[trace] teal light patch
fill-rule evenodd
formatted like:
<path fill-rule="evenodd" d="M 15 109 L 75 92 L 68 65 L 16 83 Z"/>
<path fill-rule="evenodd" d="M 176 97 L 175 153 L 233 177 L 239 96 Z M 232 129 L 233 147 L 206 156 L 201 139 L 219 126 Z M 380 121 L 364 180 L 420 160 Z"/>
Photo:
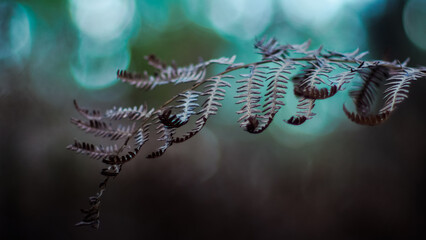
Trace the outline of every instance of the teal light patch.
<path fill-rule="evenodd" d="M 137 13 L 140 17 L 141 25 L 146 28 L 147 26 L 151 30 L 160 31 L 166 28 L 168 24 L 172 24 L 172 22 L 176 23 L 177 18 L 170 22 L 170 4 L 175 1 L 161 0 L 145 0 L 143 1 L 137 1 L 137 9 L 138 9 Z"/>
<path fill-rule="evenodd" d="M 332 22 L 339 11 L 343 6 L 345 1 L 341 0 L 318 0 L 314 1 L 310 0 L 300 0 L 296 1 L 290 0 L 280 0 L 281 8 L 285 18 L 289 23 L 298 28 L 304 28 L 308 29 L 317 30 L 326 28 L 328 24 Z"/>
<path fill-rule="evenodd" d="M 121 49 L 118 51 L 105 51 L 103 55 L 98 53 L 94 54 L 83 47 L 79 47 L 78 54 L 74 62 L 70 68 L 74 80 L 81 86 L 88 89 L 100 89 L 108 87 L 114 84 L 118 81 L 116 77 L 116 73 L 117 69 L 125 69 L 128 67 L 130 60 L 130 52 L 125 49 Z"/>
<path fill-rule="evenodd" d="M 235 0 L 231 1 L 227 0 L 217 0 L 213 1 L 209 1 L 209 5 L 206 14 L 213 28 L 220 34 L 224 36 L 230 36 L 246 40 L 253 39 L 257 36 L 263 33 L 266 28 L 270 25 L 274 12 L 272 0 L 265 0 L 261 1 L 253 0 Z"/>
<path fill-rule="evenodd" d="M 207 1 L 193 0 L 182 0 L 183 2 L 183 10 L 186 18 L 187 18 L 192 21 L 192 22 L 204 27 L 211 28 L 212 28 L 211 24 L 206 15 L 208 8 L 209 5 Z"/>
<path fill-rule="evenodd" d="M 356 47 L 360 48 L 360 51 L 364 51 L 369 48 L 367 48 L 367 32 L 364 24 L 358 15 L 352 11 L 346 9 L 342 9 L 335 17 L 335 21 L 328 24 L 328 29 L 317 33 L 318 41 L 322 43 L 326 43 L 325 47 L 326 49 L 335 51 L 352 52 Z"/>
<path fill-rule="evenodd" d="M 381 15 L 386 11 L 387 7 L 386 5 L 391 2 L 390 1 L 384 0 L 345 0 L 348 7 L 346 10 L 351 10 L 352 13 L 357 13 L 362 14 L 367 17 L 372 18 L 377 17 Z"/>
<path fill-rule="evenodd" d="M 30 19 L 29 15 L 27 11 L 22 5 L 14 3 L 0 3 L 0 59 L 7 59 L 17 61 L 28 56 L 31 50 L 32 44 L 31 28 Z"/>
<path fill-rule="evenodd" d="M 130 61 L 130 53 L 128 49 L 128 44 L 129 40 L 139 28 L 138 17 L 136 14 L 136 5 L 135 0 L 93 0 L 89 1 L 83 0 L 69 0 L 70 12 L 75 25 L 79 31 L 80 44 L 75 56 L 71 62 L 70 70 L 75 81 L 84 88 L 95 89 L 107 88 L 117 82 L 116 75 L 117 69 L 126 69 Z"/>
<path fill-rule="evenodd" d="M 403 15 L 403 23 L 405 32 L 409 39 L 418 47 L 426 51 L 426 0 L 412 0 L 407 2 L 404 8 Z"/>
<path fill-rule="evenodd" d="M 93 0 L 89 1 L 85 0 L 70 0 L 70 12 L 73 20 L 76 26 L 80 31 L 81 33 L 98 41 L 110 41 L 116 39 L 127 39 L 133 26 L 135 13 L 135 4 L 134 0 Z"/>

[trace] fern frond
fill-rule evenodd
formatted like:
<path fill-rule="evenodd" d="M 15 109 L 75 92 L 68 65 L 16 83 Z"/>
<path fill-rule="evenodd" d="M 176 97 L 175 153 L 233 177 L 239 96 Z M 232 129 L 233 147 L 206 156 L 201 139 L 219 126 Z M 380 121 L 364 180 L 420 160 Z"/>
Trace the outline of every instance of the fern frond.
<path fill-rule="evenodd" d="M 281 107 L 285 105 L 280 99 L 282 99 L 286 93 L 285 89 L 287 89 L 287 85 L 291 71 L 295 69 L 296 63 L 290 60 L 282 59 L 278 59 L 272 62 L 278 67 L 272 67 L 266 75 L 267 75 L 266 81 L 269 82 L 267 86 L 267 91 L 265 95 L 265 103 L 263 106 L 263 112 L 264 116 L 260 116 L 263 123 L 259 128 L 260 124 L 258 118 L 257 120 L 257 115 L 252 115 L 247 118 L 247 122 L 245 125 L 246 130 L 251 133 L 260 133 L 264 131 L 270 124 L 278 111 Z"/>
<path fill-rule="evenodd" d="M 93 110 L 91 111 L 85 108 L 82 108 L 78 105 L 76 100 L 73 100 L 73 104 L 74 104 L 76 110 L 84 117 L 89 120 L 101 120 L 103 117 L 100 111 L 98 110 Z"/>
<path fill-rule="evenodd" d="M 127 154 L 120 156 L 116 154 L 105 157 L 102 161 L 104 163 L 110 165 L 122 165 L 131 160 L 134 159 L 139 152 L 142 146 L 148 141 L 149 137 L 149 129 L 150 123 L 146 124 L 142 127 L 138 129 L 134 138 L 135 138 L 135 145 L 136 145 L 133 151 L 129 151 Z"/>
<path fill-rule="evenodd" d="M 90 226 L 96 229 L 98 229 L 100 224 L 99 215 L 100 215 L 99 211 L 100 203 L 100 197 L 101 197 L 104 190 L 105 189 L 102 189 L 94 196 L 89 197 L 89 203 L 90 207 L 87 209 L 81 209 L 81 212 L 85 214 L 84 218 L 79 222 L 74 225 L 76 226 Z"/>
<path fill-rule="evenodd" d="M 298 44 L 288 45 L 290 49 L 296 53 L 307 54 L 308 52 L 308 48 L 310 47 L 311 43 L 311 39 L 308 39 L 308 40 L 301 44 Z"/>
<path fill-rule="evenodd" d="M 108 177 L 114 177 L 118 175 L 121 171 L 121 165 L 119 164 L 109 165 L 108 167 L 101 170 L 101 174 Z"/>
<path fill-rule="evenodd" d="M 169 66 L 165 69 L 153 76 L 148 74 L 146 71 L 142 74 L 132 73 L 121 70 L 117 71 L 117 76 L 121 81 L 142 89 L 151 90 L 158 86 L 167 84 L 172 83 L 176 84 L 194 81 L 199 81 L 203 79 L 206 73 L 206 68 L 198 68 L 193 65 L 187 66 L 189 67 L 176 68 Z"/>
<path fill-rule="evenodd" d="M 151 66 L 160 71 L 162 71 L 166 69 L 167 68 L 167 64 L 163 62 L 159 59 L 158 59 L 156 55 L 152 54 L 149 55 L 144 57 L 144 58 L 148 63 Z"/>
<path fill-rule="evenodd" d="M 398 104 L 399 104 L 407 98 L 408 98 L 409 89 L 411 82 L 426 76 L 426 74 L 417 69 L 409 68 L 405 67 L 407 68 L 403 68 L 392 75 L 387 81 L 386 85 L 388 86 L 385 91 L 384 94 L 385 103 L 383 108 L 378 112 L 382 113 L 389 112 L 393 112 L 396 108 Z"/>
<path fill-rule="evenodd" d="M 181 137 L 177 137 L 173 139 L 173 142 L 178 143 L 184 142 L 192 137 L 198 133 L 205 125 L 209 117 L 216 114 L 218 110 L 222 105 L 219 101 L 223 100 L 226 92 L 225 87 L 232 87 L 229 83 L 223 80 L 225 79 L 234 78 L 230 75 L 219 75 L 211 78 L 205 82 L 210 83 L 205 86 L 205 91 L 200 95 L 207 97 L 203 104 L 202 103 L 201 109 L 198 114 L 202 115 L 197 119 L 196 123 L 196 127 Z"/>
<path fill-rule="evenodd" d="M 97 136 L 102 136 L 105 132 L 109 132 L 111 129 L 112 128 L 105 123 L 106 122 L 95 120 L 89 120 L 89 122 L 86 122 L 75 118 L 71 118 L 71 123 L 75 125 L 84 131 L 88 133 L 94 133 L 96 137 Z"/>
<path fill-rule="evenodd" d="M 312 111 L 315 106 L 315 99 L 303 98 L 299 100 L 297 107 L 298 111 L 299 110 L 296 115 L 297 116 L 293 116 L 288 120 L 286 122 L 292 125 L 299 125 L 303 124 L 306 120 L 310 119 L 314 116 L 316 115 L 316 114 L 312 112 Z"/>
<path fill-rule="evenodd" d="M 225 87 L 231 87 L 231 85 L 227 82 L 223 80 L 226 79 L 235 78 L 230 75 L 218 75 L 220 76 L 215 76 L 208 80 L 207 83 L 210 83 L 205 86 L 206 90 L 200 95 L 208 97 L 203 104 L 200 112 L 201 116 L 206 118 L 217 113 L 219 107 L 223 106 L 219 101 L 223 100 L 226 92 Z"/>
<path fill-rule="evenodd" d="M 388 112 L 382 112 L 378 114 L 374 115 L 362 115 L 350 112 L 346 109 L 345 105 L 343 105 L 343 110 L 347 117 L 352 121 L 358 124 L 365 125 L 374 126 L 379 124 L 383 122 L 389 118 L 391 112 L 387 111 Z"/>
<path fill-rule="evenodd" d="M 88 122 L 83 121 L 78 119 L 72 118 L 70 122 L 74 124 L 78 127 L 88 133 L 90 133 L 94 134 L 94 136 L 104 137 L 105 138 L 109 138 L 112 140 L 117 140 L 125 137 L 129 137 L 131 136 L 135 126 L 135 124 L 125 127 L 127 126 L 119 126 L 115 129 L 108 125 L 104 122 L 103 121 L 91 120 Z"/>
<path fill-rule="evenodd" d="M 240 74 L 245 79 L 238 80 L 237 83 L 243 83 L 243 85 L 238 88 L 237 93 L 241 93 L 234 98 L 243 98 L 235 104 L 239 104 L 243 103 L 241 110 L 237 111 L 237 114 L 244 114 L 239 118 L 240 126 L 247 131 L 252 132 L 254 120 L 252 120 L 257 118 L 257 114 L 261 112 L 258 108 L 260 106 L 259 102 L 261 97 L 259 89 L 263 86 L 263 81 L 266 77 L 266 73 L 262 70 L 268 68 L 255 65 L 250 67 L 250 74 Z M 249 122 L 249 117 L 251 119 Z"/>
<path fill-rule="evenodd" d="M 357 113 L 363 116 L 367 116 L 370 112 L 371 108 L 374 103 L 377 94 L 380 87 L 389 76 L 389 70 L 387 67 L 379 65 L 373 65 L 371 66 L 363 67 L 356 70 L 360 75 L 362 80 L 360 85 L 353 90 L 348 93 L 352 98 L 356 108 Z"/>
<path fill-rule="evenodd" d="M 337 86 L 332 86 L 330 89 L 324 88 L 319 89 L 315 87 L 304 87 L 306 88 L 295 87 L 294 91 L 296 95 L 297 96 L 301 96 L 305 98 L 314 99 L 318 100 L 321 99 L 325 99 L 329 98 L 333 96 L 337 93 Z"/>
<path fill-rule="evenodd" d="M 172 128 L 178 128 L 184 125 L 187 122 L 182 122 L 176 115 L 172 114 L 172 113 L 171 109 L 164 109 L 166 110 L 162 110 L 158 115 L 158 119 L 161 123 L 167 127 Z"/>
<path fill-rule="evenodd" d="M 307 51 L 311 44 L 311 40 L 310 39 L 305 42 L 301 44 L 294 44 L 292 45 L 288 44 L 284 45 L 280 45 L 275 38 L 270 38 L 267 42 L 265 36 L 260 40 L 256 40 L 254 46 L 259 51 L 257 52 L 263 56 L 262 60 L 275 60 L 279 58 L 286 58 L 289 54 L 290 51 L 294 53 L 303 54 L 308 57 L 319 56 L 322 50 L 322 46 L 315 50 Z"/>
<path fill-rule="evenodd" d="M 149 128 L 151 124 L 148 123 L 143 126 L 144 127 L 139 128 L 135 136 L 135 142 L 137 146 L 138 150 L 139 149 L 149 140 Z"/>
<path fill-rule="evenodd" d="M 176 137 L 173 139 L 173 143 L 181 143 L 191 138 L 197 134 L 199 132 L 200 132 L 205 125 L 207 121 L 208 118 L 204 117 L 206 116 L 201 116 L 195 123 L 195 128 L 185 134 L 181 137 Z"/>
<path fill-rule="evenodd" d="M 345 90 L 344 85 L 345 85 L 351 82 L 354 77 L 356 76 L 356 72 L 352 70 L 353 69 L 349 66 L 345 64 L 338 63 L 337 65 L 342 69 L 346 70 L 345 71 L 331 77 L 330 78 L 330 82 L 331 82 L 336 86 L 337 90 L 337 91 L 341 91 Z"/>
<path fill-rule="evenodd" d="M 322 44 L 319 48 L 312 50 L 303 49 L 299 50 L 295 50 L 294 49 L 295 53 L 300 53 L 304 55 L 305 55 L 306 58 L 318 58 L 320 56 L 323 49 L 323 48 Z"/>
<path fill-rule="evenodd" d="M 283 60 L 272 62 L 277 65 L 277 67 L 271 68 L 267 75 L 270 76 L 266 78 L 266 81 L 269 81 L 267 89 L 267 93 L 265 95 L 266 99 L 265 100 L 264 108 L 263 112 L 271 116 L 275 115 L 281 107 L 285 105 L 284 102 L 280 101 L 279 99 L 283 98 L 286 93 L 285 89 L 287 89 L 287 85 L 289 78 L 290 73 L 291 75 L 291 70 L 294 70 L 296 63 L 290 60 L 281 59 Z"/>
<path fill-rule="evenodd" d="M 331 65 L 330 65 L 329 61 L 323 58 L 316 58 L 316 61 L 311 61 L 307 62 L 312 66 L 305 69 L 305 74 L 298 85 L 298 89 L 300 89 L 302 93 L 303 91 L 304 93 L 303 89 L 307 88 L 308 89 L 312 89 L 316 87 L 314 86 L 322 83 L 328 85 L 326 81 L 322 78 L 326 78 L 328 80 L 329 76 L 327 75 L 335 68 Z"/>
<path fill-rule="evenodd" d="M 308 66 L 303 66 L 305 67 L 302 71 L 292 78 L 294 85 L 294 92 L 296 96 L 312 99 L 324 99 L 329 98 L 333 96 L 337 93 L 337 87 L 333 86 L 330 89 L 324 88 L 319 89 L 315 86 L 322 83 L 329 85 L 323 78 L 324 77 L 328 80 L 328 75 L 334 68 L 326 60 L 315 57 L 316 61 L 310 61 Z"/>
<path fill-rule="evenodd" d="M 182 104 L 175 106 L 175 108 L 180 109 L 180 111 L 176 116 L 180 121 L 185 123 L 189 121 L 190 116 L 191 116 L 197 113 L 194 111 L 199 105 L 197 102 L 198 98 L 201 93 L 199 92 L 190 90 L 178 95 L 182 98 L 176 101 Z"/>
<path fill-rule="evenodd" d="M 149 72 L 144 71 L 143 74 L 133 72 L 129 72 L 125 70 L 118 70 L 117 73 L 117 78 L 121 80 L 122 82 L 127 83 L 138 88 L 149 90 L 151 90 L 160 85 L 164 85 L 169 83 L 169 81 L 162 79 L 158 76 L 152 76 L 147 73 Z"/>
<path fill-rule="evenodd" d="M 271 38 L 267 41 L 266 42 L 266 37 L 261 38 L 263 39 L 257 40 L 255 42 L 254 47 L 259 50 L 258 53 L 262 55 L 262 60 L 269 59 L 275 59 L 283 57 L 286 53 L 286 50 L 290 47 L 288 46 L 281 46 L 275 38 Z"/>
<path fill-rule="evenodd" d="M 173 144 L 174 140 L 173 136 L 175 132 L 175 128 L 171 128 L 159 122 L 159 126 L 158 124 L 157 129 L 158 130 L 157 134 L 161 134 L 161 137 L 157 140 L 160 141 L 164 141 L 164 144 L 155 151 L 148 155 L 147 158 L 156 158 L 162 156 L 169 147 Z"/>
<path fill-rule="evenodd" d="M 360 62 L 363 57 L 369 53 L 368 51 L 363 52 L 359 53 L 359 47 L 352 52 L 348 53 L 342 53 L 334 51 L 331 51 L 327 50 L 328 54 L 324 55 L 325 56 L 329 58 L 338 58 L 340 59 L 349 61 L 354 60 L 357 62 Z"/>
<path fill-rule="evenodd" d="M 113 109 L 106 110 L 105 117 L 114 120 L 128 119 L 134 121 L 139 120 L 143 118 L 145 119 L 150 117 L 154 111 L 153 107 L 150 111 L 146 105 L 140 105 L 139 107 L 135 106 L 133 108 L 131 107 L 126 108 L 120 107 L 113 107 Z"/>
<path fill-rule="evenodd" d="M 300 125 L 304 123 L 307 119 L 305 116 L 293 116 L 285 122 L 289 123 L 287 124 L 296 125 Z"/>
<path fill-rule="evenodd" d="M 80 154 L 88 155 L 91 158 L 99 160 L 100 159 L 113 155 L 117 153 L 118 149 L 117 145 L 109 146 L 101 146 L 103 145 L 95 146 L 96 145 L 90 143 L 82 142 L 75 140 L 73 144 L 68 145 L 66 148 L 69 150 L 74 151 Z"/>
<path fill-rule="evenodd" d="M 175 84 L 182 83 L 190 82 L 194 81 L 197 82 L 203 80 L 206 74 L 206 69 L 204 65 L 200 65 L 192 66 L 194 65 L 190 65 L 187 67 L 176 68 L 170 67 L 165 70 L 167 71 L 162 71 L 160 74 L 161 77 L 170 80 L 168 81 Z"/>
<path fill-rule="evenodd" d="M 235 57 L 234 55 L 233 57 L 229 58 L 224 57 L 216 59 L 212 59 L 208 61 L 202 62 L 195 65 L 192 64 L 188 66 L 184 67 L 169 66 L 163 67 L 161 64 L 161 67 L 156 64 L 158 63 L 151 63 L 161 70 L 154 75 L 149 75 L 146 71 L 142 74 L 132 73 L 127 72 L 123 70 L 118 70 L 117 75 L 118 78 L 127 83 L 136 87 L 148 90 L 151 90 L 157 86 L 171 83 L 176 84 L 190 82 L 198 82 L 204 80 L 206 73 L 206 69 L 208 65 L 215 64 L 221 64 L 226 65 L 233 64 Z"/>
<path fill-rule="evenodd" d="M 106 157 L 101 161 L 104 163 L 110 165 L 122 165 L 127 162 L 128 162 L 134 158 L 136 156 L 140 149 L 139 148 L 135 148 L 134 151 L 130 151 L 126 154 L 120 157 L 121 156 L 115 155 L 111 155 Z M 112 175 L 115 176 L 117 175 Z M 117 173 L 118 175 L 118 172 Z"/>
<path fill-rule="evenodd" d="M 296 66 L 301 65 L 302 71 L 292 78 L 294 93 L 299 99 L 296 113 L 285 122 L 299 126 L 316 115 L 313 111 L 316 101 L 334 96 L 339 91 L 343 91 L 358 73 L 361 77 L 360 84 L 349 93 L 356 107 L 356 112 L 349 112 L 343 104 L 343 110 L 348 118 L 355 123 L 373 126 L 384 122 L 408 96 L 408 89 L 411 83 L 420 78 L 426 77 L 426 67 L 408 68 L 408 59 L 402 63 L 397 60 L 391 62 L 379 60 L 375 61 L 366 61 L 360 60 L 368 53 L 357 50 L 347 53 L 323 50 L 322 46 L 310 51 L 310 40 L 300 44 L 292 44 L 280 45 L 275 38 L 268 39 L 264 38 L 255 42 L 255 47 L 263 60 L 251 63 L 234 63 L 236 57 L 213 59 L 181 67 L 177 66 L 173 60 L 171 64 L 166 64 L 154 55 L 144 57 L 154 69 L 153 73 L 144 72 L 140 74 L 119 70 L 116 75 L 122 81 L 146 90 L 151 90 L 158 86 L 186 83 L 191 87 L 170 98 L 156 110 L 148 108 L 144 105 L 126 108 L 118 107 L 108 110 L 103 114 L 98 110 L 89 110 L 81 107 L 74 101 L 75 108 L 87 121 L 72 118 L 71 122 L 81 129 L 96 136 L 105 137 L 112 140 L 125 139 L 121 146 L 103 146 L 75 140 L 73 144 L 67 145 L 68 149 L 100 160 L 107 165 L 100 173 L 106 177 L 95 196 L 90 197 L 90 209 L 82 210 L 85 216 L 77 225 L 88 225 L 99 228 L 99 212 L 100 198 L 105 190 L 108 179 L 116 177 L 121 171 L 123 166 L 139 154 L 143 145 L 148 141 L 152 124 L 156 125 L 157 140 L 162 143 L 146 158 L 155 158 L 164 154 L 166 150 L 174 144 L 186 141 L 201 131 L 211 116 L 217 113 L 226 94 L 225 88 L 231 86 L 228 79 L 234 77 L 226 74 L 239 70 L 249 68 L 249 74 L 241 74 L 242 79 L 237 81 L 240 85 L 235 96 L 240 107 L 238 123 L 249 133 L 260 133 L 270 125 L 276 114 L 285 106 L 284 99 L 291 75 Z M 382 86 L 387 87 L 384 92 L 384 106 L 377 114 L 371 113 Z M 175 136 L 180 127 L 189 123 L 194 114 L 199 116 L 191 130 L 178 137 Z M 227 65 L 223 71 L 207 78 L 207 69 L 213 64 Z M 132 126 L 124 126 L 112 127 L 111 121 L 127 120 L 134 121 Z M 267 83 L 265 95 L 259 90 Z M 341 72 L 329 77 L 336 68 Z M 199 98 L 204 98 L 204 103 L 198 104 Z M 204 87 L 203 91 L 197 92 L 200 87 Z M 138 128 L 134 126 L 139 119 Z"/>

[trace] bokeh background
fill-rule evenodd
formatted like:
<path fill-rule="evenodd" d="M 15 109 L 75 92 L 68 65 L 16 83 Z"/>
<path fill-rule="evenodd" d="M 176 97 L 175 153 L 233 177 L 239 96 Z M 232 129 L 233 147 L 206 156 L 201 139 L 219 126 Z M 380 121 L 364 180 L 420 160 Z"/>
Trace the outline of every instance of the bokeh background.
<path fill-rule="evenodd" d="M 171 88 L 160 88 L 153 92 L 146 92 L 118 82 L 115 76 L 117 68 L 141 71 L 147 68 L 142 56 L 153 53 L 168 62 L 174 59 L 180 65 L 197 62 L 199 57 L 206 59 L 237 54 L 237 62 L 250 62 L 260 60 L 253 48 L 253 39 L 273 35 L 282 43 L 301 43 L 310 38 L 315 48 L 322 44 L 327 49 L 339 51 L 370 50 L 367 59 L 402 60 L 411 57 L 410 66 L 426 65 L 426 0 L 368 0 L 94 0 L 38 0 L 1 1 L 0 8 L 0 235 L 2 239 L 282 239 L 418 239 L 426 236 L 426 173 L 425 80 L 413 84 L 410 97 L 385 124 L 375 127 L 360 127 L 347 120 L 341 109 L 343 103 L 350 103 L 345 92 L 316 105 L 316 118 L 299 127 L 292 127 L 281 122 L 292 114 L 292 110 L 283 110 L 268 130 L 260 135 L 251 135 L 238 128 L 235 100 L 229 97 L 218 115 L 213 117 L 203 132 L 187 142 L 171 148 L 160 159 L 145 159 L 141 156 L 125 166 L 122 173 L 110 184 L 102 203 L 100 230 L 72 226 L 82 217 L 78 210 L 87 206 L 87 197 L 96 192 L 102 163 L 65 150 L 65 146 L 75 139 L 88 140 L 86 136 L 69 123 L 69 118 L 77 115 L 71 102 L 77 98 L 82 105 L 102 109 L 118 106 L 134 106 L 146 102 L 157 106 L 176 92 Z M 289 105 L 296 100 L 288 96 Z"/>

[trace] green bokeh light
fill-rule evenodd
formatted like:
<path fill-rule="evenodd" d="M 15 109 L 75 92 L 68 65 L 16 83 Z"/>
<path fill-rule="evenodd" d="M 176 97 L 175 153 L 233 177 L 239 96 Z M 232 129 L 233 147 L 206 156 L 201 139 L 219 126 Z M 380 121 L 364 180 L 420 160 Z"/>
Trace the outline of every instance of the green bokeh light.
<path fill-rule="evenodd" d="M 70 65 L 70 70 L 75 81 L 82 87 L 92 89 L 97 89 L 109 87 L 117 82 L 115 74 L 118 68 L 125 69 L 128 67 L 130 60 L 130 53 L 128 49 L 128 44 L 129 40 L 134 34 L 139 26 L 136 14 L 136 4 L 134 0 L 96 0 L 92 1 L 76 0 L 70 0 L 69 4 L 69 8 L 73 22 L 79 31 L 79 47 Z"/>
<path fill-rule="evenodd" d="M 32 43 L 32 39 L 30 17 L 28 12 L 22 5 L 14 3 L 0 3 L 0 59 L 8 59 L 14 61 L 19 61 L 23 58 L 27 57 L 31 51 Z"/>
<path fill-rule="evenodd" d="M 418 47 L 426 51 L 426 0 L 412 0 L 407 2 L 404 8 L 403 15 L 403 21 L 404 29 L 409 39 Z"/>
<path fill-rule="evenodd" d="M 134 0 L 93 0 L 89 1 L 83 0 L 70 0 L 70 12 L 73 20 L 80 31 L 85 35 L 100 41 L 107 41 L 118 38 L 122 39 L 128 37 L 123 35 L 128 28 L 131 28 L 134 15 L 135 15 L 135 5 Z"/>
<path fill-rule="evenodd" d="M 102 54 L 98 53 L 93 54 L 84 47 L 80 46 L 77 56 L 71 65 L 71 73 L 77 83 L 84 88 L 95 89 L 99 89 L 109 87 L 117 82 L 116 73 L 117 69 L 126 69 L 130 61 L 130 52 L 126 49 L 121 49 L 114 51 L 110 49 Z"/>

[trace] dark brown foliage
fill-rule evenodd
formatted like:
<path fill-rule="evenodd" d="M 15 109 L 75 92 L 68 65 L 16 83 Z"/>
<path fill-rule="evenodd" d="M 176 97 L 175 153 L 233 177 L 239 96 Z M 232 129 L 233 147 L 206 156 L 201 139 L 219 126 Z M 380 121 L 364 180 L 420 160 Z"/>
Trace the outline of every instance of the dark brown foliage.
<path fill-rule="evenodd" d="M 369 114 L 372 106 L 377 98 L 379 89 L 383 85 L 385 81 L 389 76 L 389 69 L 386 67 L 378 65 L 374 66 L 366 67 L 356 70 L 360 75 L 362 80 L 359 86 L 354 90 L 350 92 L 350 95 L 353 99 L 358 114 L 365 116 Z"/>
<path fill-rule="evenodd" d="M 329 98 L 333 96 L 337 93 L 337 87 L 338 86 L 334 85 L 329 89 L 325 88 L 318 89 L 313 87 L 312 88 L 308 87 L 304 88 L 300 88 L 296 86 L 294 90 L 296 96 L 303 97 L 311 99 L 325 99 Z"/>
<path fill-rule="evenodd" d="M 308 119 L 304 116 L 297 117 L 293 116 L 288 120 L 287 119 L 287 123 L 288 123 L 292 125 L 300 125 L 304 123 L 304 122 Z"/>
<path fill-rule="evenodd" d="M 374 126 L 379 124 L 386 120 L 387 120 L 390 115 L 390 112 L 385 112 L 374 115 L 370 115 L 366 116 L 357 114 L 355 113 L 349 112 L 343 104 L 343 110 L 348 118 L 352 121 L 358 124 L 365 125 Z"/>

